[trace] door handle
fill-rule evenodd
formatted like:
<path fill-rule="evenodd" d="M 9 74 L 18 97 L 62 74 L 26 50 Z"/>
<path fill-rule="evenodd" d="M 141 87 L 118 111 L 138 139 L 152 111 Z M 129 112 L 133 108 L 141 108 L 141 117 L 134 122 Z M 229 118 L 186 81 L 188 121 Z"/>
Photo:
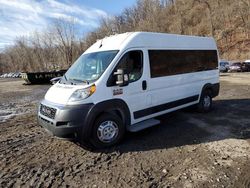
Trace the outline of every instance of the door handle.
<path fill-rule="evenodd" d="M 145 90 L 147 89 L 147 83 L 145 79 L 143 82 L 142 80 L 142 89 Z"/>

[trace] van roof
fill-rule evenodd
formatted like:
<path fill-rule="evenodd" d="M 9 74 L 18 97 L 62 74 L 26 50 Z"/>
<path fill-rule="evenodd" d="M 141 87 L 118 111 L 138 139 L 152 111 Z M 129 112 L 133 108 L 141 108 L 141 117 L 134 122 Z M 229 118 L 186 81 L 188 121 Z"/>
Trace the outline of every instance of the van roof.
<path fill-rule="evenodd" d="M 212 37 L 202 37 L 185 35 L 169 34 L 162 33 L 146 32 L 127 32 L 127 33 L 112 35 L 99 40 L 90 47 L 86 52 L 87 53 L 98 51 L 117 50 L 132 48 L 142 48 L 144 47 L 154 49 L 182 49 L 213 50 L 217 50 L 216 43 Z"/>

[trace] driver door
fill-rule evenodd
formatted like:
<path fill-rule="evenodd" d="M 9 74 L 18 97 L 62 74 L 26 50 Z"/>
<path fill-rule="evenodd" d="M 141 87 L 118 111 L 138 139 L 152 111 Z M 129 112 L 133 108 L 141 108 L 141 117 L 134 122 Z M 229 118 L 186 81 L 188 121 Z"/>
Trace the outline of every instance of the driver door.
<path fill-rule="evenodd" d="M 113 72 L 115 72 L 119 69 L 123 69 L 124 71 L 125 69 L 128 74 L 129 80 L 129 84 L 126 86 L 121 87 L 115 84 L 116 79 L 114 75 L 113 80 L 113 87 L 112 85 L 113 98 L 117 98 L 121 99 L 126 102 L 129 108 L 131 116 L 131 124 L 133 124 L 141 120 L 139 120 L 139 118 L 134 117 L 134 113 L 144 109 L 146 108 L 147 79 L 147 75 L 145 73 L 145 68 L 143 51 L 141 50 L 133 50 L 126 52 L 121 58 Z"/>

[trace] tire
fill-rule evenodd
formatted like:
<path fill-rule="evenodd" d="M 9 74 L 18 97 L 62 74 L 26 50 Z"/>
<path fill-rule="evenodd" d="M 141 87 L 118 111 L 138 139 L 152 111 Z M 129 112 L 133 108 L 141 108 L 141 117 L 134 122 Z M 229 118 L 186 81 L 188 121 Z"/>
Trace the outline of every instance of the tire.
<path fill-rule="evenodd" d="M 203 91 L 200 97 L 200 100 L 197 106 L 197 111 L 201 113 L 206 113 L 212 110 L 212 94 L 211 90 L 207 89 Z"/>
<path fill-rule="evenodd" d="M 119 143 L 122 139 L 125 133 L 125 127 L 120 117 L 115 114 L 114 114 L 104 113 L 106 114 L 102 114 L 95 122 L 91 132 L 91 136 L 90 141 L 94 148 L 99 149 L 109 147 Z"/>

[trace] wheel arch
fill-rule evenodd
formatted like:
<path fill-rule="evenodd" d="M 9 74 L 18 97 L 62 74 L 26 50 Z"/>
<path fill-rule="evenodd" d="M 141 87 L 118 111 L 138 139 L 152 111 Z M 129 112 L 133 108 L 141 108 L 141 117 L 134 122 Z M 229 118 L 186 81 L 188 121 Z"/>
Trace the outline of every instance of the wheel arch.
<path fill-rule="evenodd" d="M 218 95 L 219 94 L 219 90 L 220 84 L 218 83 L 213 84 L 211 83 L 206 83 L 203 87 L 200 94 L 200 97 L 205 90 L 210 90 L 212 95 L 212 98 Z"/>
<path fill-rule="evenodd" d="M 81 132 L 81 135 L 82 139 L 87 140 L 91 134 L 92 127 L 96 119 L 104 113 L 116 113 L 121 119 L 126 127 L 131 124 L 131 118 L 129 109 L 126 103 L 121 99 L 112 99 L 105 101 L 95 104 L 88 112 L 84 122 L 83 129 Z"/>

